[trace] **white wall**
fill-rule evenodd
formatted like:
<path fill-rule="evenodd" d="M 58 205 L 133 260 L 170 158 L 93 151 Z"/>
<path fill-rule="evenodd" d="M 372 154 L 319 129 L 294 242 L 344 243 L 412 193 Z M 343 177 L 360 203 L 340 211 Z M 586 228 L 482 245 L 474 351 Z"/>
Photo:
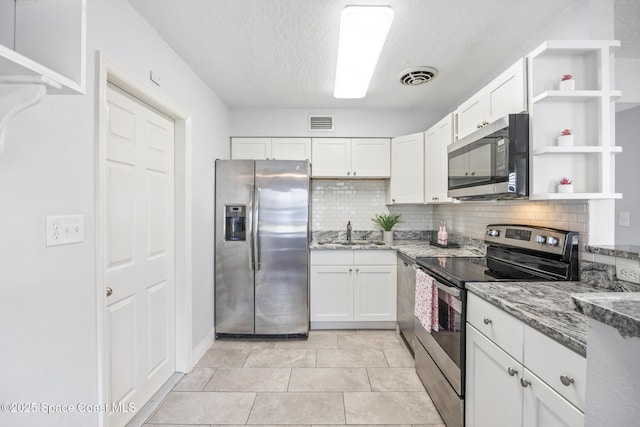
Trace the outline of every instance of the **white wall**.
<path fill-rule="evenodd" d="M 150 68 L 161 74 L 163 83 L 159 91 L 192 113 L 193 145 L 192 165 L 193 197 L 193 343 L 196 347 L 213 327 L 213 162 L 216 157 L 229 157 L 228 109 L 216 96 L 157 35 L 124 0 L 92 0 L 87 3 L 87 95 L 48 96 L 43 103 L 18 115 L 10 124 L 6 138 L 5 151 L 0 157 L 0 326 L 0 402 L 42 402 L 54 404 L 97 403 L 98 384 L 97 371 L 95 233 L 97 116 L 96 81 L 97 50 L 101 50 L 130 71 L 147 80 Z M 45 217 L 51 214 L 85 214 L 86 236 L 82 244 L 45 248 Z M 1 412 L 0 425 L 24 426 L 41 425 L 97 425 L 98 415 L 94 413 L 52 414 L 13 414 Z"/>
<path fill-rule="evenodd" d="M 282 137 L 288 136 L 309 137 L 391 137 L 414 133 L 426 130 L 445 115 L 448 111 L 414 109 L 410 110 L 386 109 L 354 110 L 272 109 L 232 109 L 230 113 L 230 130 L 232 136 L 243 137 L 261 136 Z M 334 132 L 308 131 L 308 115 L 332 115 L 334 119 Z"/>
<path fill-rule="evenodd" d="M 640 181 L 640 169 L 637 164 L 640 157 L 640 106 L 616 114 L 616 144 L 622 146 L 623 152 L 616 157 L 616 191 L 623 193 L 623 198 L 616 201 L 616 218 L 615 241 L 616 245 L 640 245 L 640 191 L 637 186 Z M 630 212 L 630 227 L 619 226 L 618 218 L 620 211 Z"/>
<path fill-rule="evenodd" d="M 585 423 L 586 427 L 617 426 L 637 426 L 640 413 L 640 401 L 638 397 L 640 390 L 640 383 L 637 379 L 640 371 L 640 337 L 623 337 L 617 329 L 593 319 L 589 318 L 588 324 L 587 340 L 588 348 L 586 388 Z"/>

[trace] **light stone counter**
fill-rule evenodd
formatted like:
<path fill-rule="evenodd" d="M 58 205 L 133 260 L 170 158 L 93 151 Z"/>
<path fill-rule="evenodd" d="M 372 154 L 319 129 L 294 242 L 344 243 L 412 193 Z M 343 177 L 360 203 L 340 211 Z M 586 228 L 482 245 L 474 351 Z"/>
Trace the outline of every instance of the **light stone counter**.
<path fill-rule="evenodd" d="M 477 248 L 469 248 L 465 247 L 459 248 L 440 248 L 430 245 L 428 240 L 394 240 L 391 244 L 378 241 L 373 241 L 355 240 L 352 245 L 347 245 L 336 243 L 311 242 L 310 250 L 387 250 L 392 249 L 414 260 L 417 257 L 481 257 L 485 255 Z"/>
<path fill-rule="evenodd" d="M 572 299 L 572 294 L 591 294 L 602 295 L 603 290 L 578 282 L 557 281 L 559 282 L 473 282 L 466 284 L 468 290 L 493 304 L 537 330 L 583 356 L 586 356 L 587 324 L 587 316 L 575 311 Z"/>
<path fill-rule="evenodd" d="M 600 293 L 578 294 L 572 296 L 576 311 L 600 322 L 613 327 L 624 337 L 633 337 L 640 338 L 640 293 L 624 292 L 619 293 Z"/>

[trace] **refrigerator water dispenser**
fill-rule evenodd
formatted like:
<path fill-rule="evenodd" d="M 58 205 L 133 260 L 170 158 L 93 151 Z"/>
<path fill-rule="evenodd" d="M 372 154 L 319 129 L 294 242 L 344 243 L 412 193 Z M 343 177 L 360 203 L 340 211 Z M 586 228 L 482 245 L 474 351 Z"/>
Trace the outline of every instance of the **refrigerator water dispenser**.
<path fill-rule="evenodd" d="M 233 206 L 225 206 L 225 241 L 246 241 L 246 205 L 235 205 Z"/>

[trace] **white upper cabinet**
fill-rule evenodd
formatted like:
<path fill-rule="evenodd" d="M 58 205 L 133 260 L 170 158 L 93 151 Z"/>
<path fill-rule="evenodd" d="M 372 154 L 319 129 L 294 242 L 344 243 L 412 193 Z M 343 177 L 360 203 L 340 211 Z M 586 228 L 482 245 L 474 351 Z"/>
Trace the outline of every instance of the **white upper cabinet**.
<path fill-rule="evenodd" d="M 386 178 L 390 177 L 391 162 L 390 159 L 390 139 L 384 138 L 363 138 L 361 139 L 352 139 L 351 146 L 351 160 L 353 176 L 362 177 L 377 177 Z"/>
<path fill-rule="evenodd" d="M 49 94 L 85 93 L 86 35 L 86 0 L 40 0 L 36 1 L 5 1 L 0 16 L 0 55 L 0 85 L 3 79 L 13 80 L 17 78 L 35 78 L 47 84 Z"/>
<path fill-rule="evenodd" d="M 386 138 L 312 138 L 312 177 L 337 178 L 390 178 L 390 140 Z"/>
<path fill-rule="evenodd" d="M 425 196 L 424 201 L 427 203 L 437 203 L 450 202 L 454 199 L 447 197 L 448 183 L 448 163 L 447 146 L 453 141 L 453 114 L 449 114 L 440 121 L 425 132 L 425 147 L 424 170 L 425 182 L 424 186 L 425 190 Z"/>
<path fill-rule="evenodd" d="M 285 160 L 311 160 L 311 138 L 232 138 L 231 143 L 231 159 L 241 159 L 264 160 L 268 159 Z"/>
<path fill-rule="evenodd" d="M 395 204 L 413 204 L 424 203 L 425 165 L 424 132 L 393 138 L 391 144 L 391 176 L 388 193 L 388 203 Z"/>
<path fill-rule="evenodd" d="M 456 139 L 463 138 L 476 130 L 508 114 L 526 111 L 527 105 L 526 69 L 524 59 L 520 59 L 490 83 L 458 107 L 455 112 L 456 128 Z"/>
<path fill-rule="evenodd" d="M 623 150 L 615 144 L 615 128 L 614 124 L 615 102 L 621 95 L 620 91 L 614 90 L 612 69 L 615 51 L 619 48 L 621 42 L 599 40 L 565 41 L 546 41 L 527 56 L 528 64 L 531 160 L 531 180 L 530 199 L 611 199 L 622 198 L 621 194 L 615 192 L 615 178 L 614 157 Z M 559 180 L 565 177 L 572 180 L 573 193 L 558 192 Z M 573 88 L 560 87 L 561 78 L 567 74 L 571 74 Z M 571 130 L 572 143 L 557 140 L 564 129 Z"/>

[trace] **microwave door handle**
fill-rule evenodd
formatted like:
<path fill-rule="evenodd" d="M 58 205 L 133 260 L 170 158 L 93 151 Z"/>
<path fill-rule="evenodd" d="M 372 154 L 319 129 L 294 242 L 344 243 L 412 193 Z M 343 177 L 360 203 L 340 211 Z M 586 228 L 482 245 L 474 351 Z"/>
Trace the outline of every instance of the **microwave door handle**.
<path fill-rule="evenodd" d="M 440 281 L 436 280 L 435 285 L 440 289 L 456 298 L 460 299 L 460 289 L 452 286 L 448 286 L 446 285 L 441 283 Z"/>

